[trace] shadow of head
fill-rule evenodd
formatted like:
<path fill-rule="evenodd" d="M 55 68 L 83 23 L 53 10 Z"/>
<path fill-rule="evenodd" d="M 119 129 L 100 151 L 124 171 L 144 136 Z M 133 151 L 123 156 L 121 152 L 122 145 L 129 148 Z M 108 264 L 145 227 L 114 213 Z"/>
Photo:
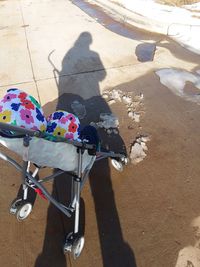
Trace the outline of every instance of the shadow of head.
<path fill-rule="evenodd" d="M 142 43 L 138 45 L 137 46 L 135 50 L 135 53 L 137 57 L 138 61 L 143 62 L 153 61 L 155 52 L 156 50 L 156 44 L 154 43 Z"/>
<path fill-rule="evenodd" d="M 80 44 L 85 46 L 83 47 L 89 47 L 92 42 L 93 41 L 92 36 L 89 32 L 82 32 L 79 36 L 76 42 L 75 41 L 75 45 L 79 45 Z"/>

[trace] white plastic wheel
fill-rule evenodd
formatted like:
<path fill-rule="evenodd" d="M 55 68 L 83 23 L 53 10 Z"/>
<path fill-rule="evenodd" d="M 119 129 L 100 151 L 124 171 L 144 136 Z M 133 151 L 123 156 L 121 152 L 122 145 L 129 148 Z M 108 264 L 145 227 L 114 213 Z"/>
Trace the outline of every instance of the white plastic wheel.
<path fill-rule="evenodd" d="M 111 159 L 111 162 L 114 168 L 118 171 L 122 172 L 123 170 L 123 166 L 122 162 L 119 161 L 115 159 Z"/>
<path fill-rule="evenodd" d="M 25 203 L 21 205 L 18 209 L 16 213 L 16 218 L 17 216 L 18 221 L 21 221 L 27 218 L 30 213 L 31 213 L 32 209 L 32 204 L 30 203 Z"/>
<path fill-rule="evenodd" d="M 78 238 L 74 241 L 72 248 L 72 251 L 74 259 L 78 258 L 80 255 L 84 246 L 85 241 L 83 236 Z"/>

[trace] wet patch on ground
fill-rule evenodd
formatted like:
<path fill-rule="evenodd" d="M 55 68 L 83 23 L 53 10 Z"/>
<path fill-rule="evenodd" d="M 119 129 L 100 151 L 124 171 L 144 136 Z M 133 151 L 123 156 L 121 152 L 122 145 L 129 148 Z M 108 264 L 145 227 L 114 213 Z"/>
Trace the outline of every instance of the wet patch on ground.
<path fill-rule="evenodd" d="M 136 40 L 151 40 L 152 38 L 152 34 L 147 31 L 139 29 L 127 23 L 124 23 L 116 20 L 104 12 L 103 9 L 98 6 L 94 4 L 92 4 L 86 1 L 80 0 L 73 0 L 72 3 L 79 7 L 82 10 L 87 14 L 93 18 L 99 23 L 106 28 L 111 31 L 125 37 Z M 162 35 L 154 33 L 154 38 L 160 39 Z"/>

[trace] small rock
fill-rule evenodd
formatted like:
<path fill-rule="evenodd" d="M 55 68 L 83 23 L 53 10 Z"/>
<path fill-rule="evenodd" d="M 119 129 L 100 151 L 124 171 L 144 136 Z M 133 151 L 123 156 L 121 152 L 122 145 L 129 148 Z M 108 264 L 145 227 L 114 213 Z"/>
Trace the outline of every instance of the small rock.
<path fill-rule="evenodd" d="M 132 147 L 131 150 L 130 159 L 131 157 L 131 162 L 134 164 L 136 164 L 142 161 L 146 156 L 146 154 L 143 149 L 141 145 L 142 144 L 140 144 L 136 142 Z"/>
<path fill-rule="evenodd" d="M 116 100 L 120 102 L 122 101 L 121 96 L 122 92 L 119 90 L 115 90 L 115 88 L 112 92 L 111 90 L 111 97 Z"/>
<path fill-rule="evenodd" d="M 110 99 L 108 102 L 109 105 L 111 105 L 117 102 L 113 99 Z"/>
<path fill-rule="evenodd" d="M 110 97 L 106 94 L 104 94 L 103 93 L 102 98 L 107 99 Z"/>
<path fill-rule="evenodd" d="M 90 126 L 92 126 L 96 128 L 97 130 L 98 126 L 97 123 L 93 122 L 90 122 Z"/>
<path fill-rule="evenodd" d="M 141 136 L 140 139 L 142 142 L 146 142 L 150 141 L 150 136 Z"/>
<path fill-rule="evenodd" d="M 132 104 L 134 108 L 137 108 L 140 104 L 140 102 L 136 101 L 135 100 Z"/>
<path fill-rule="evenodd" d="M 143 100 L 144 98 L 144 97 L 143 93 L 139 93 L 141 94 L 135 96 L 134 99 L 137 100 Z"/>
<path fill-rule="evenodd" d="M 97 127 L 102 128 L 103 128 L 103 122 L 100 122 L 96 123 Z"/>
<path fill-rule="evenodd" d="M 135 122 L 140 122 L 140 114 L 135 112 L 134 111 L 133 118 Z"/>
<path fill-rule="evenodd" d="M 124 104 L 128 105 L 132 103 L 132 98 L 129 96 L 123 95 L 122 100 Z"/>
<path fill-rule="evenodd" d="M 130 125 L 128 127 L 129 131 L 130 130 L 134 129 L 134 127 Z"/>
<path fill-rule="evenodd" d="M 134 119 L 134 112 L 133 111 L 129 111 L 128 113 L 128 117 L 131 117 L 129 118 Z"/>
<path fill-rule="evenodd" d="M 102 113 L 100 114 L 100 118 L 102 121 L 102 126 L 106 129 L 113 128 L 117 128 L 119 125 L 119 121 L 118 119 L 114 114 L 110 113 Z"/>
<path fill-rule="evenodd" d="M 106 133 L 107 131 L 107 134 L 111 135 L 109 134 L 112 134 L 112 130 L 111 129 L 107 129 Z"/>
<path fill-rule="evenodd" d="M 117 135 L 118 133 L 119 135 L 119 131 L 117 129 L 113 129 L 113 133 Z"/>
<path fill-rule="evenodd" d="M 143 149 L 143 150 L 147 151 L 148 149 L 145 142 L 142 142 L 140 143 Z"/>
<path fill-rule="evenodd" d="M 132 163 L 135 164 L 136 164 L 142 161 L 146 156 L 145 150 L 146 151 L 148 151 L 148 147 L 146 146 L 146 142 L 150 140 L 151 139 L 147 136 L 141 136 L 136 139 L 131 148 L 130 157 Z"/>

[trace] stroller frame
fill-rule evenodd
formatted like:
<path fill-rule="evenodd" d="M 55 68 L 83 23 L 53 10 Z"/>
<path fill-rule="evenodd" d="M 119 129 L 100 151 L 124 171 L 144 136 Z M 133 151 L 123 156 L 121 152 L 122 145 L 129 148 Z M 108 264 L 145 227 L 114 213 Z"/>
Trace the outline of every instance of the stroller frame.
<path fill-rule="evenodd" d="M 90 170 L 95 162 L 105 158 L 110 158 L 115 161 L 113 165 L 116 169 L 116 162 L 122 167 L 123 164 L 127 164 L 127 159 L 125 155 L 112 152 L 97 152 L 95 145 L 88 144 L 83 141 L 74 141 L 65 139 L 65 140 L 62 139 L 58 142 L 66 142 L 76 147 L 78 155 L 78 164 L 76 173 L 57 169 L 52 175 L 45 177 L 41 180 L 37 180 L 36 177 L 41 167 L 35 165 L 35 170 L 30 174 L 30 165 L 31 163 L 28 159 L 28 150 L 31 138 L 36 137 L 42 138 L 46 135 L 39 131 L 28 130 L 20 127 L 7 124 L 0 122 L 0 132 L 7 135 L 10 130 L 16 132 L 15 137 L 23 138 L 23 143 L 24 149 L 22 166 L 2 152 L 0 152 L 0 158 L 6 161 L 15 167 L 19 171 L 21 172 L 21 181 L 23 192 L 22 198 L 15 199 L 12 203 L 10 209 L 10 213 L 16 216 L 19 221 L 26 219 L 32 210 L 32 204 L 27 201 L 28 195 L 28 188 L 30 187 L 54 205 L 63 213 L 68 217 L 71 217 L 73 213 L 75 213 L 74 220 L 74 230 L 66 236 L 65 242 L 63 248 L 63 253 L 72 252 L 74 259 L 76 259 L 80 254 L 84 245 L 84 237 L 79 235 L 79 224 L 80 202 L 80 198 L 81 192 L 89 174 Z M 59 202 L 54 198 L 51 195 L 46 189 L 43 184 L 64 173 L 71 175 L 72 182 L 71 185 L 71 200 L 68 206 L 66 206 Z M 92 159 L 89 165 L 82 173 L 82 166 L 83 154 L 86 149 L 89 155 L 92 155 Z M 122 168 L 117 170 L 122 170 Z"/>

